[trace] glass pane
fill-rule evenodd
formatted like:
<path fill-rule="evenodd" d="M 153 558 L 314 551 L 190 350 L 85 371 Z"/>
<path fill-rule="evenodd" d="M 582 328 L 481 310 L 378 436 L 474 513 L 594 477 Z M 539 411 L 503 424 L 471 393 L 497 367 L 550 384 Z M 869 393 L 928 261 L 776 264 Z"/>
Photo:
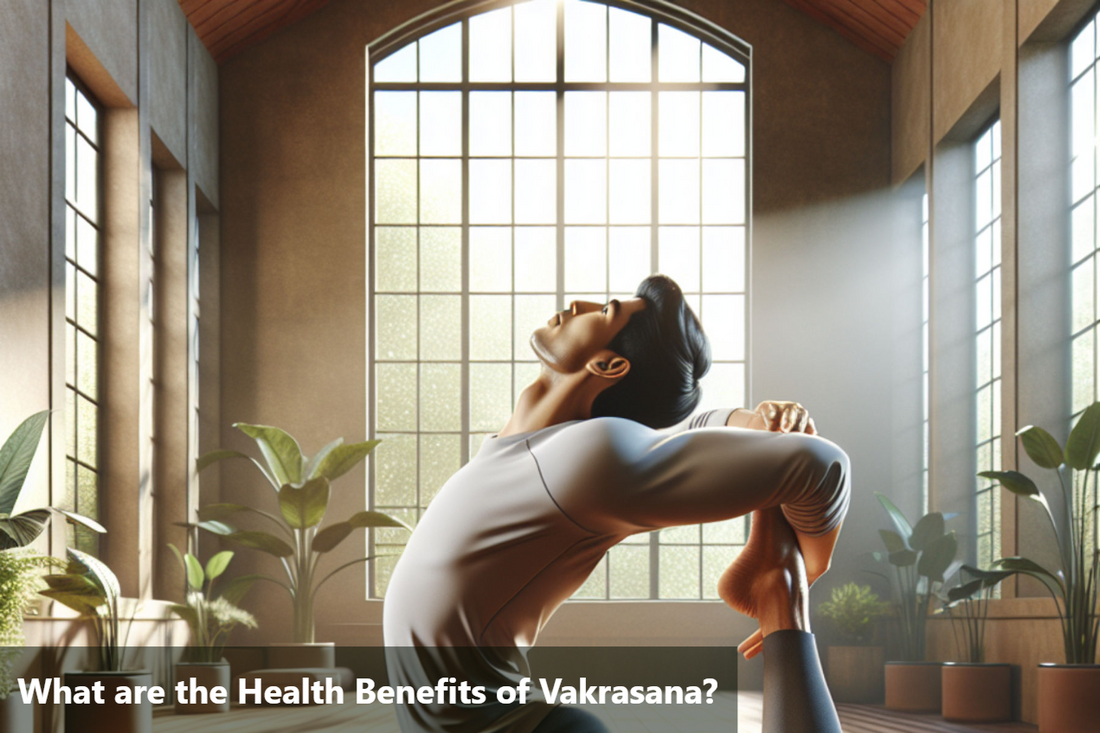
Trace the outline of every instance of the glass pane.
<path fill-rule="evenodd" d="M 1094 399 L 1094 337 L 1095 329 L 1092 329 L 1074 339 L 1072 343 L 1072 411 L 1077 412 L 1086 408 Z"/>
<path fill-rule="evenodd" d="M 724 572 L 739 555 L 740 547 L 703 547 L 703 564 L 702 597 L 706 599 L 715 599 L 719 598 L 717 587 L 719 579 Z"/>
<path fill-rule="evenodd" d="M 650 598 L 650 589 L 649 546 L 620 545 L 610 549 L 607 555 L 609 564 L 610 598 L 624 599 L 631 598 Z"/>
<path fill-rule="evenodd" d="M 417 299 L 415 295 L 400 296 L 388 295 L 379 295 L 375 298 L 376 320 L 376 356 L 377 360 L 392 361 L 417 360 Z"/>
<path fill-rule="evenodd" d="M 469 436 L 469 455 L 471 459 L 476 456 L 481 446 L 489 434 L 487 433 L 471 433 Z"/>
<path fill-rule="evenodd" d="M 601 227 L 567 227 L 565 233 L 565 287 L 567 291 L 578 292 L 603 292 L 606 288 L 606 230 Z"/>
<path fill-rule="evenodd" d="M 517 227 L 515 231 L 515 268 L 516 290 L 522 292 L 554 292 L 556 288 L 556 232 L 553 228 L 543 227 Z"/>
<path fill-rule="evenodd" d="M 65 216 L 66 224 L 65 257 L 75 261 L 76 257 L 76 220 L 77 216 L 71 206 L 66 206 Z"/>
<path fill-rule="evenodd" d="M 515 303 L 514 359 L 534 359 L 535 356 L 530 346 L 530 337 L 536 329 L 546 326 L 549 319 L 553 317 L 556 312 L 554 295 L 516 295 Z M 520 384 L 517 379 L 517 387 L 521 388 L 531 381 L 527 380 Z"/>
<path fill-rule="evenodd" d="M 702 93 L 702 155 L 707 156 L 731 156 L 740 157 L 745 155 L 745 92 L 714 91 Z"/>
<path fill-rule="evenodd" d="M 460 156 L 462 152 L 461 132 L 462 128 L 461 108 L 462 102 L 461 92 L 428 91 L 420 93 L 420 156 Z"/>
<path fill-rule="evenodd" d="M 1096 58 L 1095 45 L 1095 33 L 1096 21 L 1092 20 L 1073 40 L 1070 47 L 1070 72 L 1071 78 L 1078 76 L 1082 71 L 1094 62 Z"/>
<path fill-rule="evenodd" d="M 1001 215 L 1001 164 L 999 160 L 993 164 L 991 174 L 992 191 L 991 192 L 991 212 L 992 218 L 999 218 Z"/>
<path fill-rule="evenodd" d="M 459 360 L 461 356 L 461 297 L 446 295 L 422 295 L 420 299 L 420 330 L 421 334 L 420 353 L 421 360 Z"/>
<path fill-rule="evenodd" d="M 514 73 L 516 82 L 539 82 L 554 81 L 556 76 L 556 26 L 557 4 L 556 0 L 533 0 L 514 5 L 514 24 L 515 40 Z"/>
<path fill-rule="evenodd" d="M 417 373 L 415 364 L 397 364 L 377 363 L 375 367 L 377 384 L 376 391 L 377 426 L 380 431 L 398 430 L 403 431 L 416 431 L 416 404 L 417 388 L 416 381 Z"/>
<path fill-rule="evenodd" d="M 698 156 L 700 151 L 700 93 L 692 91 L 659 92 L 659 148 L 661 156 Z"/>
<path fill-rule="evenodd" d="M 98 417 L 96 405 L 78 394 L 76 398 L 77 416 L 77 447 L 76 458 L 82 462 L 94 467 L 98 465 L 97 456 L 97 439 Z M 87 500 L 88 496 L 81 496 L 78 491 L 78 507 L 80 498 Z"/>
<path fill-rule="evenodd" d="M 67 387 L 64 391 L 64 432 L 65 451 L 67 456 L 75 456 L 76 432 L 76 422 L 75 391 Z M 69 473 L 66 478 L 65 493 L 71 495 L 74 479 L 73 475 Z M 73 505 L 71 497 L 67 495 L 63 500 L 62 507 L 71 509 Z"/>
<path fill-rule="evenodd" d="M 702 164 L 703 185 L 703 222 L 710 224 L 737 224 L 745 222 L 745 168 L 743 159 L 718 159 L 714 160 L 704 160 Z"/>
<path fill-rule="evenodd" d="M 440 160 L 420 159 L 420 223 L 461 224 L 462 184 L 462 169 L 460 160 Z"/>
<path fill-rule="evenodd" d="M 609 111 L 610 129 L 616 132 L 609 138 L 610 156 L 651 156 L 651 92 L 610 92 L 609 97 Z"/>
<path fill-rule="evenodd" d="M 702 525 L 703 539 L 704 544 L 744 544 L 747 539 L 747 517 L 738 517 L 731 519 L 709 523 Z"/>
<path fill-rule="evenodd" d="M 1076 262 L 1094 251 L 1096 247 L 1095 241 L 1094 216 L 1094 197 L 1090 196 L 1073 210 L 1071 224 L 1072 254 L 1072 261 Z"/>
<path fill-rule="evenodd" d="M 987 275 L 978 280 L 976 291 L 976 329 L 979 330 L 989 325 L 992 319 L 992 308 L 991 275 Z"/>
<path fill-rule="evenodd" d="M 470 426 L 472 431 L 497 431 L 503 428 L 512 410 L 511 398 L 512 392 L 510 364 L 483 364 L 473 363 L 469 365 L 470 375 Z"/>
<path fill-rule="evenodd" d="M 507 292 L 512 289 L 511 236 L 511 229 L 506 227 L 470 227 L 470 248 L 470 291 L 475 292 Z"/>
<path fill-rule="evenodd" d="M 376 91 L 374 95 L 374 143 L 376 156 L 415 156 L 417 152 L 417 92 Z"/>
<path fill-rule="evenodd" d="M 67 76 L 65 80 L 66 118 L 76 123 L 76 91 L 75 84 Z"/>
<path fill-rule="evenodd" d="M 659 24 L 658 52 L 659 60 L 659 82 L 700 82 L 700 42 L 697 38 L 665 24 Z"/>
<path fill-rule="evenodd" d="M 605 223 L 607 218 L 607 197 L 606 161 L 602 159 L 592 160 L 565 160 L 565 223 L 570 224 L 596 224 Z"/>
<path fill-rule="evenodd" d="M 699 597 L 700 569 L 699 547 L 662 546 L 660 549 L 659 598 L 681 598 L 686 599 Z"/>
<path fill-rule="evenodd" d="M 461 366 L 457 364 L 444 364 L 426 363 L 420 365 L 420 431 L 457 431 L 461 429 Z"/>
<path fill-rule="evenodd" d="M 470 297 L 470 359 L 475 360 L 510 360 L 512 356 L 512 298 L 506 295 L 475 295 Z"/>
<path fill-rule="evenodd" d="M 77 484 L 76 489 L 76 510 L 85 515 L 94 518 L 98 517 L 98 476 L 94 471 L 82 466 L 76 466 L 76 473 Z M 85 533 L 78 530 L 76 534 L 78 541 L 78 549 L 88 552 L 90 548 L 98 548 L 98 542 L 94 533 L 89 532 Z M 91 465 L 95 465 L 95 461 L 91 461 Z"/>
<path fill-rule="evenodd" d="M 609 289 L 613 292 L 633 293 L 644 278 L 651 274 L 650 229 L 646 227 L 611 227 L 609 231 L 609 256 L 610 260 L 609 279 Z"/>
<path fill-rule="evenodd" d="M 511 156 L 512 146 L 512 99 L 511 92 L 470 92 L 470 140 L 469 153 L 473 156 Z"/>
<path fill-rule="evenodd" d="M 975 174 L 989 166 L 992 161 L 992 129 L 989 129 L 980 137 L 975 145 Z"/>
<path fill-rule="evenodd" d="M 67 124 L 65 128 L 65 143 L 66 147 L 65 158 L 66 173 L 65 176 L 65 197 L 68 202 L 76 204 L 76 135 L 75 128 Z"/>
<path fill-rule="evenodd" d="M 420 507 L 427 507 L 445 483 L 461 467 L 461 437 L 457 435 L 420 435 Z"/>
<path fill-rule="evenodd" d="M 715 360 L 744 360 L 745 326 L 744 295 L 703 295 L 702 322 L 711 344 L 712 356 Z"/>
<path fill-rule="evenodd" d="M 624 224 L 640 224 L 649 223 L 651 214 L 651 163 L 649 159 L 639 159 L 617 160 L 612 159 L 609 164 L 609 217 L 611 223 Z"/>
<path fill-rule="evenodd" d="M 76 378 L 76 385 L 79 390 L 93 399 L 97 399 L 98 375 L 98 348 L 95 340 L 78 330 L 76 334 L 77 357 Z"/>
<path fill-rule="evenodd" d="M 555 222 L 557 213 L 556 196 L 556 160 L 531 160 L 519 159 L 514 162 L 515 178 L 515 205 L 514 212 L 516 224 L 551 224 Z"/>
<path fill-rule="evenodd" d="M 412 506 L 416 504 L 416 486 L 417 444 L 415 435 L 381 434 L 377 437 L 382 441 L 372 454 L 372 461 L 375 465 L 375 505 L 379 507 L 393 507 Z"/>
<path fill-rule="evenodd" d="M 461 230 L 456 227 L 422 227 L 420 231 L 420 247 L 421 289 L 428 292 L 437 291 L 459 292 L 461 288 Z"/>
<path fill-rule="evenodd" d="M 515 92 L 515 155 L 520 156 L 555 156 L 557 151 L 556 134 L 557 127 L 556 96 L 555 92 Z"/>
<path fill-rule="evenodd" d="M 462 36 L 461 23 L 455 23 L 424 37 L 419 40 L 419 81 L 424 82 L 462 82 L 462 69 L 461 58 Z"/>
<path fill-rule="evenodd" d="M 66 309 L 65 314 L 67 319 L 74 322 L 76 321 L 76 269 L 72 264 L 66 263 L 66 277 L 65 281 L 66 285 L 65 289 Z"/>
<path fill-rule="evenodd" d="M 596 566 L 582 586 L 573 594 L 572 598 L 577 599 L 604 599 L 606 595 L 607 567 L 607 557 L 605 556 Z"/>
<path fill-rule="evenodd" d="M 476 224 L 488 224 L 511 223 L 512 179 L 512 162 L 508 160 L 482 160 L 469 161 L 470 201 L 470 222 Z"/>
<path fill-rule="evenodd" d="M 744 393 L 745 385 L 744 364 L 715 362 L 700 382 L 703 393 L 698 410 L 702 411 L 712 409 L 739 407 L 746 406 Z"/>
<path fill-rule="evenodd" d="M 691 224 L 698 223 L 700 219 L 700 169 L 699 160 L 681 159 L 659 161 L 659 221 L 663 224 Z"/>
<path fill-rule="evenodd" d="M 992 228 L 984 228 L 977 236 L 975 242 L 975 273 L 979 276 L 988 272 L 992 266 Z"/>
<path fill-rule="evenodd" d="M 703 289 L 712 292 L 736 292 L 745 290 L 745 231 L 743 227 L 703 227 Z"/>
<path fill-rule="evenodd" d="M 707 82 L 722 82 L 741 83 L 745 81 L 745 67 L 740 62 L 715 48 L 707 44 L 702 44 L 702 81 Z"/>
<path fill-rule="evenodd" d="M 375 248 L 376 289 L 380 291 L 409 292 L 416 290 L 417 265 L 416 244 L 416 230 L 412 228 L 376 227 Z"/>
<path fill-rule="evenodd" d="M 512 52 L 511 34 L 512 28 L 512 15 L 510 6 L 498 10 L 487 12 L 472 16 L 469 20 L 470 48 L 469 71 L 469 80 L 475 82 L 511 82 Z"/>
<path fill-rule="evenodd" d="M 565 82 L 607 82 L 607 8 L 603 4 L 574 0 L 568 0 L 565 4 Z"/>
<path fill-rule="evenodd" d="M 658 271 L 672 278 L 684 292 L 698 292 L 700 288 L 700 230 L 696 227 L 660 227 L 659 232 L 659 246 Z"/>
<path fill-rule="evenodd" d="M 517 403 L 520 395 L 524 389 L 534 383 L 541 371 L 541 364 L 537 362 L 529 363 L 520 362 L 514 364 L 514 385 L 513 404 Z M 524 347 L 525 351 L 533 357 L 534 355 L 530 348 L 529 344 L 525 342 Z"/>
<path fill-rule="evenodd" d="M 989 385 L 979 390 L 977 396 L 977 441 L 982 442 L 988 440 L 992 437 L 993 433 L 992 417 L 992 386 Z"/>
<path fill-rule="evenodd" d="M 652 63 L 652 21 L 646 16 L 616 8 L 609 8 L 610 34 L 610 82 L 647 82 L 651 81 Z"/>
<path fill-rule="evenodd" d="M 417 78 L 417 44 L 409 44 L 378 62 L 374 65 L 373 78 L 374 82 L 415 82 Z"/>
<path fill-rule="evenodd" d="M 98 178 L 97 151 L 83 138 L 78 136 L 76 143 L 77 178 L 76 199 L 79 210 L 92 221 L 98 221 Z"/>
<path fill-rule="evenodd" d="M 689 525 L 685 526 L 671 527 L 659 530 L 659 540 L 661 544 L 697 544 L 700 540 L 700 525 Z"/>
<path fill-rule="evenodd" d="M 76 118 L 77 127 L 94 143 L 98 143 L 98 115 L 97 111 L 86 96 L 77 89 L 76 98 L 77 115 Z"/>
<path fill-rule="evenodd" d="M 98 334 L 98 283 L 77 270 L 76 277 L 76 322 L 94 336 Z"/>
<path fill-rule="evenodd" d="M 65 380 L 67 385 L 75 386 L 76 382 L 76 351 L 75 338 L 76 330 L 73 325 L 66 323 L 65 330 L 65 345 L 66 375 Z"/>
<path fill-rule="evenodd" d="M 417 215 L 417 165 L 415 160 L 397 160 L 375 159 L 376 209 L 376 222 L 380 224 L 393 223 L 416 223 Z"/>
<path fill-rule="evenodd" d="M 580 91 L 582 92 L 565 92 L 565 154 L 569 156 L 602 156 L 606 154 L 608 133 L 607 124 L 607 92 Z"/>

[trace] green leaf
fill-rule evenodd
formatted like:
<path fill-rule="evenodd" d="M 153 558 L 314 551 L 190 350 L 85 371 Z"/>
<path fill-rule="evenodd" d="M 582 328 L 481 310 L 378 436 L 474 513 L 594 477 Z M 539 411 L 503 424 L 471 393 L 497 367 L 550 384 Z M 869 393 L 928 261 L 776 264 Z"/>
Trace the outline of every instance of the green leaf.
<path fill-rule="evenodd" d="M 931 542 L 945 534 L 944 516 L 938 512 L 932 512 L 920 519 L 914 529 L 910 541 L 910 546 L 915 550 L 924 551 Z"/>
<path fill-rule="evenodd" d="M 241 423 L 233 423 L 235 427 L 254 439 L 262 452 L 272 475 L 279 485 L 301 482 L 304 457 L 296 440 L 283 430 L 274 427 Z"/>
<path fill-rule="evenodd" d="M 914 565 L 918 559 L 918 553 L 912 550 L 906 549 L 889 553 L 888 560 L 892 565 L 899 567 L 906 567 Z"/>
<path fill-rule="evenodd" d="M 407 529 L 411 532 L 413 528 L 402 520 L 380 512 L 374 511 L 362 511 L 353 515 L 347 522 L 356 528 L 365 527 L 379 528 L 377 527 L 395 527 Z"/>
<path fill-rule="evenodd" d="M 116 602 L 121 593 L 120 587 L 116 576 L 103 562 L 88 554 L 74 548 L 67 548 L 69 563 L 68 573 L 82 575 L 90 580 L 101 589 L 111 605 Z"/>
<path fill-rule="evenodd" d="M 321 450 L 308 460 L 303 471 L 303 475 L 306 480 L 316 478 L 319 474 L 317 469 L 334 449 L 344 443 L 343 437 L 339 437 L 332 441 L 321 449 Z"/>
<path fill-rule="evenodd" d="M 328 479 L 322 476 L 309 480 L 299 488 L 286 484 L 281 488 L 278 495 L 280 510 L 285 521 L 293 528 L 304 529 L 316 526 L 323 520 L 327 509 L 330 495 L 330 485 Z"/>
<path fill-rule="evenodd" d="M 41 535 L 48 525 L 50 517 L 50 509 L 36 509 L 17 515 L 0 519 L 0 526 L 5 534 L 0 535 L 0 549 L 10 549 L 14 547 L 26 547 Z"/>
<path fill-rule="evenodd" d="M 889 553 L 890 552 L 896 552 L 908 549 L 904 540 L 895 532 L 891 530 L 880 529 L 879 533 Z"/>
<path fill-rule="evenodd" d="M 258 550 L 277 557 L 287 557 L 294 554 L 293 548 L 281 539 L 270 534 L 260 531 L 238 531 L 225 537 L 230 541 L 242 547 Z"/>
<path fill-rule="evenodd" d="M 1084 412 L 1070 433 L 1065 450 L 1065 463 L 1072 468 L 1080 470 L 1087 470 L 1093 467 L 1100 452 L 1100 402 L 1094 402 Z"/>
<path fill-rule="evenodd" d="M 172 543 L 167 543 L 167 545 L 171 550 L 178 561 L 182 569 L 186 572 L 186 563 L 184 559 L 183 555 L 177 547 Z"/>
<path fill-rule="evenodd" d="M 999 482 L 1003 487 L 1016 494 L 1028 498 L 1042 497 L 1042 495 L 1035 483 L 1027 476 L 1017 471 L 985 471 L 978 473 L 978 476 Z"/>
<path fill-rule="evenodd" d="M 226 584 L 225 589 L 219 596 L 235 605 L 239 604 L 243 598 L 255 583 L 260 580 L 265 580 L 279 585 L 290 592 L 288 587 L 283 583 L 261 574 L 250 574 L 233 579 Z"/>
<path fill-rule="evenodd" d="M 107 532 L 106 528 L 95 520 L 80 514 L 62 509 L 51 507 L 52 510 L 60 514 L 67 520 L 103 535 Z"/>
<path fill-rule="evenodd" d="M 1010 557 L 1008 558 L 1001 558 L 993 562 L 993 566 L 1009 572 L 1027 575 L 1040 580 L 1055 597 L 1066 597 L 1066 589 L 1063 579 L 1029 559 L 1021 557 Z"/>
<path fill-rule="evenodd" d="M 168 608 L 182 618 L 192 629 L 196 629 L 201 625 L 196 610 L 187 605 L 179 604 L 171 604 Z"/>
<path fill-rule="evenodd" d="M 82 575 L 64 574 L 57 575 L 47 575 L 43 579 L 49 587 L 45 590 L 39 591 L 41 595 L 57 601 L 80 614 L 86 616 L 99 616 L 101 608 L 107 605 L 107 600 L 101 589 L 94 584 L 90 579 Z"/>
<path fill-rule="evenodd" d="M 338 446 L 333 449 L 320 464 L 317 469 L 317 473 L 326 477 L 331 481 L 347 473 L 365 458 L 382 441 L 376 440 Z"/>
<path fill-rule="evenodd" d="M 895 526 L 899 534 L 907 543 L 913 532 L 912 527 L 900 510 L 891 500 L 881 493 L 876 492 L 875 495 L 888 514 Z"/>
<path fill-rule="evenodd" d="M 980 579 L 976 579 L 955 587 L 949 590 L 947 596 L 948 601 L 955 602 L 971 598 L 983 588 L 983 581 Z"/>
<path fill-rule="evenodd" d="M 204 573 L 201 565 L 194 555 L 188 553 L 184 556 L 188 585 L 196 591 L 201 591 L 204 581 Z"/>
<path fill-rule="evenodd" d="M 1029 425 L 1016 432 L 1027 454 L 1035 464 L 1043 468 L 1056 469 L 1063 463 L 1064 457 L 1062 448 L 1051 434 L 1042 428 Z"/>
<path fill-rule="evenodd" d="M 204 520 L 197 523 L 177 522 L 176 526 L 185 527 L 189 529 L 195 528 L 220 536 L 228 536 L 238 531 L 237 528 L 222 521 L 209 520 L 209 521 Z"/>
<path fill-rule="evenodd" d="M 955 559 L 957 551 L 957 541 L 954 531 L 932 540 L 921 554 L 917 569 L 918 575 L 928 578 L 930 582 L 943 582 L 945 572 Z"/>
<path fill-rule="evenodd" d="M 227 568 L 234 555 L 233 551 L 223 551 L 216 554 L 208 561 L 205 569 L 205 573 L 207 580 L 212 581 L 223 574 Z"/>
<path fill-rule="evenodd" d="M 277 489 L 280 484 L 276 481 L 267 468 L 253 457 L 239 451 L 227 449 L 218 449 L 205 454 L 196 460 L 196 470 L 200 472 L 214 463 L 224 460 L 234 458 L 243 458 L 249 460 L 257 467 L 272 486 Z"/>
<path fill-rule="evenodd" d="M 320 530 L 314 538 L 312 544 L 312 551 L 320 553 L 326 553 L 330 551 L 340 544 L 355 528 L 348 522 L 340 522 L 331 525 L 322 530 Z"/>
<path fill-rule="evenodd" d="M 9 515 L 13 512 L 38 446 L 44 428 L 49 419 L 49 411 L 45 410 L 30 416 L 19 425 L 0 448 L 0 514 Z"/>

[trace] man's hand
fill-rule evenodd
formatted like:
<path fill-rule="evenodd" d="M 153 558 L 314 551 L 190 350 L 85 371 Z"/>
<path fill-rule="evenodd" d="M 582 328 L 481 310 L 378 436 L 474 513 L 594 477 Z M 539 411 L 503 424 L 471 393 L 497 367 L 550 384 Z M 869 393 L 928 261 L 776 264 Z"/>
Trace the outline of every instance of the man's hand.
<path fill-rule="evenodd" d="M 817 431 L 813 420 L 806 409 L 798 402 L 765 400 L 761 402 L 753 411 L 742 409 L 734 410 L 727 422 L 727 426 L 748 428 L 764 431 L 787 433 L 796 432 L 814 435 Z"/>

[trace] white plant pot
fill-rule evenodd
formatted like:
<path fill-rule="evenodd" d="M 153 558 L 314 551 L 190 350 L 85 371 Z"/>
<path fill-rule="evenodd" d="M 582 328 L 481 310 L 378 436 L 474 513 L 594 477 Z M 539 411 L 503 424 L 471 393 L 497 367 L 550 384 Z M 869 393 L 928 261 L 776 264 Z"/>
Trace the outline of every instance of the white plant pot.
<path fill-rule="evenodd" d="M 206 688 L 208 694 L 215 687 L 223 687 L 227 693 L 224 703 L 214 703 L 208 695 L 206 703 L 188 701 L 183 704 L 177 696 L 174 708 L 176 715 L 223 713 L 230 711 L 231 685 L 231 672 L 229 663 L 223 660 L 219 662 L 200 663 L 182 662 L 175 665 L 175 683 L 185 682 L 185 689 L 190 690 L 192 678 L 195 686 Z"/>
<path fill-rule="evenodd" d="M 34 721 L 34 710 L 32 704 L 23 704 L 18 687 L 5 698 L 0 701 L 0 730 L 4 733 L 32 733 Z"/>
<path fill-rule="evenodd" d="M 147 671 L 127 671 L 123 672 L 69 672 L 64 675 L 64 684 L 71 688 L 82 686 L 90 687 L 97 681 L 102 683 L 104 704 L 77 705 L 69 704 L 65 706 L 65 733 L 152 733 L 152 704 L 144 693 L 139 704 L 118 704 L 114 702 L 117 690 L 125 687 L 144 686 L 147 690 L 152 684 L 152 674 Z"/>

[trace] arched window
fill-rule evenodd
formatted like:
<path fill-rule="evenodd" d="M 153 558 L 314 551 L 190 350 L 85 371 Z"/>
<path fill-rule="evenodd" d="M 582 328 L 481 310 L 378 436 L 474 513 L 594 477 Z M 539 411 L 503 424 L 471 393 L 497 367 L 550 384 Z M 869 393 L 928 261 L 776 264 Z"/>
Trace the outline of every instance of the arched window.
<path fill-rule="evenodd" d="M 629 297 L 643 277 L 659 271 L 678 280 L 712 340 L 714 364 L 704 383 L 704 406 L 742 406 L 747 390 L 747 288 L 750 126 L 747 46 L 688 12 L 658 3 L 536 0 L 514 4 L 453 4 L 413 30 L 400 29 L 371 45 L 368 72 L 370 271 L 369 405 L 371 435 L 384 441 L 374 454 L 370 476 L 371 506 L 415 522 L 447 478 L 476 453 L 484 437 L 502 428 L 519 393 L 539 373 L 528 335 L 571 301 Z M 678 528 L 636 537 L 611 550 L 576 598 L 712 598 L 717 578 L 745 541 L 745 518 L 723 523 Z M 374 552 L 392 555 L 374 562 L 371 596 L 381 597 L 407 532 L 376 530 Z"/>

